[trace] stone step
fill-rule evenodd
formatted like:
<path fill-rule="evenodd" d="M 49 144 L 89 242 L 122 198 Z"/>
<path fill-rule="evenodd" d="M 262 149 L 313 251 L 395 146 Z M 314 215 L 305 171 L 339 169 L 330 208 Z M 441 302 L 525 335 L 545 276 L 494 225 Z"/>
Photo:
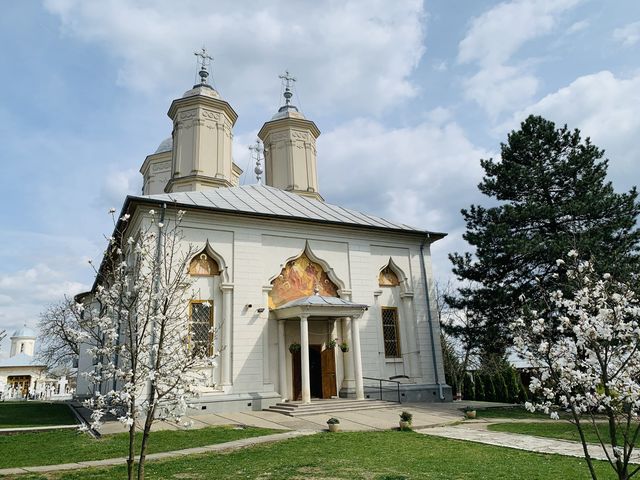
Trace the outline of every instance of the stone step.
<path fill-rule="evenodd" d="M 300 416 L 347 411 L 367 410 L 384 408 L 397 407 L 399 404 L 392 402 L 373 400 L 318 400 L 308 404 L 304 404 L 296 402 L 279 403 L 268 408 L 267 411 L 271 411 L 294 417 Z"/>

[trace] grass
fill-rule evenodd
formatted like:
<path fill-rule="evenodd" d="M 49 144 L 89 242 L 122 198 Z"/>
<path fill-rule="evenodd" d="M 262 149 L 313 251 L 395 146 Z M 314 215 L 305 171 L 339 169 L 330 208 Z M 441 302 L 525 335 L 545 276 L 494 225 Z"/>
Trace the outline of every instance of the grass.
<path fill-rule="evenodd" d="M 94 439 L 84 433 L 72 430 L 56 430 L 43 432 L 32 432 L 0 436 L 0 468 L 45 465 L 112 458 L 126 456 L 128 449 L 128 433 L 106 435 L 99 439 Z M 220 443 L 239 439 L 277 433 L 275 430 L 259 428 L 236 429 L 232 427 L 213 427 L 201 429 L 153 432 L 149 444 L 149 453 L 154 453 Z M 142 436 L 138 435 L 138 446 Z"/>
<path fill-rule="evenodd" d="M 156 480 L 181 479 L 264 479 L 275 480 L 298 479 L 352 479 L 385 480 L 425 479 L 442 480 L 448 479 L 463 480 L 566 480 L 590 479 L 585 461 L 576 458 L 537 454 L 523 451 L 427 436 L 411 432 L 385 431 L 383 432 L 323 433 L 266 445 L 261 445 L 224 454 L 195 455 L 159 462 L 149 462 L 146 466 L 147 478 Z M 124 466 L 107 469 L 92 469 L 18 477 L 22 480 L 105 480 L 126 477 Z M 598 461 L 596 467 L 601 480 L 614 478 L 608 465 Z"/>
<path fill-rule="evenodd" d="M 532 413 L 521 407 L 499 407 L 479 408 L 476 410 L 477 414 L 477 418 L 485 418 L 490 419 L 497 418 L 532 419 L 537 419 L 548 418 L 548 415 L 545 415 L 539 412 Z"/>
<path fill-rule="evenodd" d="M 488 430 L 495 431 L 514 433 L 569 440 L 580 442 L 579 434 L 575 425 L 565 421 L 539 423 L 530 422 L 522 423 L 501 423 L 489 425 Z M 599 443 L 595 428 L 590 424 L 584 424 L 583 429 L 588 443 Z M 599 431 L 605 441 L 608 442 L 610 438 L 606 424 L 599 423 Z M 622 437 L 618 440 L 622 442 Z"/>
<path fill-rule="evenodd" d="M 48 426 L 77 424 L 77 421 L 67 404 L 39 402 L 24 402 L 4 402 L 0 403 L 0 428 Z"/>

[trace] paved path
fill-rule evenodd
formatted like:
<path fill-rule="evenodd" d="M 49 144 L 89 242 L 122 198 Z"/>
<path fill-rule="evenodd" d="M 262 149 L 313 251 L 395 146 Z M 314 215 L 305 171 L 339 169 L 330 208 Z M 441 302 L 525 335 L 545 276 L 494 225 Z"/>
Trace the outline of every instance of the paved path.
<path fill-rule="evenodd" d="M 511 433 L 492 431 L 486 429 L 486 424 L 475 423 L 469 425 L 445 426 L 415 430 L 419 433 L 452 439 L 471 441 L 485 444 L 549 454 L 557 454 L 576 457 L 584 457 L 584 452 L 581 443 L 564 440 Z M 599 445 L 589 445 L 589 451 L 593 459 L 608 460 Z M 640 463 L 640 454 L 636 451 L 632 456 L 632 463 Z M 495 423 L 501 423 L 498 418 Z"/>
<path fill-rule="evenodd" d="M 25 427 L 0 428 L 0 435 L 4 434 L 15 433 L 33 432 L 40 431 L 56 430 L 65 429 L 77 429 L 81 426 L 77 424 L 73 424 L 71 425 L 61 425 L 47 426 Z"/>
<path fill-rule="evenodd" d="M 251 446 L 260 444 L 277 442 L 297 437 L 315 434 L 315 431 L 291 431 L 277 434 L 243 439 L 229 442 L 167 452 L 156 453 L 147 455 L 147 460 L 156 460 L 195 454 L 227 451 Z M 123 457 L 109 459 L 43 466 L 0 469 L 0 476 L 30 473 L 40 473 L 82 469 L 84 468 L 126 465 L 127 458 Z"/>

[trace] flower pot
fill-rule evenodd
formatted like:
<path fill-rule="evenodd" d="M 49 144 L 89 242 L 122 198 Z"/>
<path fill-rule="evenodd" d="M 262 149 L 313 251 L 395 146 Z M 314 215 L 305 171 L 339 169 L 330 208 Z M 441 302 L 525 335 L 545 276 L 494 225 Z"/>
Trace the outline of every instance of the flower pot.
<path fill-rule="evenodd" d="M 476 419 L 476 411 L 474 410 L 470 410 L 472 411 L 465 411 L 465 417 L 468 419 Z"/>
<path fill-rule="evenodd" d="M 329 431 L 332 432 L 338 432 L 339 430 L 339 425 L 337 424 L 328 424 Z"/>
<path fill-rule="evenodd" d="M 410 430 L 411 425 L 410 422 L 401 420 L 399 423 L 400 430 Z"/>

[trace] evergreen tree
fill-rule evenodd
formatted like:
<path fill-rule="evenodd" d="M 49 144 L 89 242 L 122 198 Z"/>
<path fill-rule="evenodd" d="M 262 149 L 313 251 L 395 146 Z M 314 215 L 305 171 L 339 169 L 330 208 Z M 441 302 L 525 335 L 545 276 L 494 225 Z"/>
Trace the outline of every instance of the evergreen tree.
<path fill-rule="evenodd" d="M 450 254 L 454 272 L 460 280 L 467 280 L 455 299 L 448 299 L 455 308 L 466 308 L 482 321 L 482 350 L 486 353 L 503 353 L 509 341 L 507 326 L 516 316 L 523 294 L 534 307 L 539 302 L 540 292 L 554 282 L 551 272 L 557 259 L 564 257 L 569 250 L 576 249 L 583 255 L 595 257 L 597 271 L 610 273 L 623 281 L 640 270 L 640 232 L 635 226 L 640 210 L 635 187 L 627 193 L 616 193 L 606 178 L 608 161 L 603 158 L 604 151 L 591 144 L 589 137 L 582 141 L 579 130 L 570 131 L 567 127 L 557 128 L 554 123 L 538 116 L 529 116 L 521 125 L 520 130 L 509 133 L 507 143 L 501 145 L 501 161 L 481 160 L 485 175 L 479 186 L 480 191 L 491 199 L 492 206 L 473 205 L 461 211 L 466 223 L 465 239 L 475 250 L 475 255 L 455 253 Z"/>

